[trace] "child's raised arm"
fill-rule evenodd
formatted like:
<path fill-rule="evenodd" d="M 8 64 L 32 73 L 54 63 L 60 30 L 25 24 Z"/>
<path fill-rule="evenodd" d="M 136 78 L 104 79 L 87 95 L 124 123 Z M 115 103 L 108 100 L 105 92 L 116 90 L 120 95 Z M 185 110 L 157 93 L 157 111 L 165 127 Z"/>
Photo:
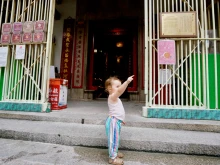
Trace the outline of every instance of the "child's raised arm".
<path fill-rule="evenodd" d="M 115 100 L 122 95 L 131 81 L 133 81 L 133 79 L 134 75 L 133 75 L 129 77 L 128 78 L 119 88 L 118 88 L 116 92 L 112 94 L 112 99 Z"/>

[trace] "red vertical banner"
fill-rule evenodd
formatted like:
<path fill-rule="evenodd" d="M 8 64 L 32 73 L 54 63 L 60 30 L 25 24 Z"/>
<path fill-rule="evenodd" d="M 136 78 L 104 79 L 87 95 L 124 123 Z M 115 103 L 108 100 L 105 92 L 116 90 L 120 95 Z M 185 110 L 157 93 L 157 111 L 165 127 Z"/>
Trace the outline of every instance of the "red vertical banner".
<path fill-rule="evenodd" d="M 84 53 L 85 35 L 85 30 L 84 23 L 83 25 L 79 25 L 76 27 L 75 38 L 74 53 L 75 51 L 74 57 L 73 72 L 72 87 L 75 88 L 82 88 L 83 86 L 83 80 L 84 62 Z"/>
<path fill-rule="evenodd" d="M 61 59 L 60 68 L 60 77 L 63 79 L 65 79 L 69 81 L 67 82 L 71 82 L 71 75 L 72 59 L 73 47 L 74 29 L 74 24 L 75 20 L 73 19 L 65 19 L 64 22 L 63 34 L 62 49 Z M 72 83 L 67 83 L 69 84 L 68 86 L 70 89 L 70 84 Z"/>

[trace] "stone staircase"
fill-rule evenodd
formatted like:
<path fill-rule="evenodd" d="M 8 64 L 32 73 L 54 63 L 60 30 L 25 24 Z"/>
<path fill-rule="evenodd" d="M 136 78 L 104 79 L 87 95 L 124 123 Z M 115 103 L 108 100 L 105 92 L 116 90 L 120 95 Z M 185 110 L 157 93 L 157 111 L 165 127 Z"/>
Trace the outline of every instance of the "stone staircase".
<path fill-rule="evenodd" d="M 127 121 L 125 126 L 122 127 L 120 149 L 152 152 L 177 153 L 186 154 L 204 155 L 215 156 L 220 156 L 220 121 L 200 120 L 163 119 L 144 118 L 140 116 L 131 115 L 126 116 Z M 105 114 L 88 114 L 78 113 L 72 114 L 56 112 L 50 113 L 37 113 L 4 111 L 0 111 L 0 138 L 13 139 L 20 140 L 41 142 L 59 144 L 71 146 L 85 146 L 107 148 L 107 140 L 104 126 Z"/>

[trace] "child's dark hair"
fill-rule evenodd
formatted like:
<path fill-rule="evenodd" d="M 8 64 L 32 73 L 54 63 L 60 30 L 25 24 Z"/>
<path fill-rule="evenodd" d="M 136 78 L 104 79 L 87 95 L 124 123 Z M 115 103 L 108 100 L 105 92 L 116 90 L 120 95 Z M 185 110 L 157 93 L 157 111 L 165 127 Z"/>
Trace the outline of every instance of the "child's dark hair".
<path fill-rule="evenodd" d="M 117 80 L 121 81 L 121 80 L 114 76 L 113 77 L 109 77 L 105 82 L 105 91 L 108 92 L 108 87 L 111 86 L 112 86 L 112 82 L 113 80 Z"/>

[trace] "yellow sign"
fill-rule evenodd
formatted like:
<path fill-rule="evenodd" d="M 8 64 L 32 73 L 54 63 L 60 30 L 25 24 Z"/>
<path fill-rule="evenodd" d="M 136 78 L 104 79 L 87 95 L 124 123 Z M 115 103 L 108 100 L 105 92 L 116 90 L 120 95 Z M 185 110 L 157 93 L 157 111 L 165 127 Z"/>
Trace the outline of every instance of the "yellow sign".
<path fill-rule="evenodd" d="M 160 13 L 160 37 L 197 37 L 197 21 L 196 12 L 177 12 L 173 13 Z"/>

